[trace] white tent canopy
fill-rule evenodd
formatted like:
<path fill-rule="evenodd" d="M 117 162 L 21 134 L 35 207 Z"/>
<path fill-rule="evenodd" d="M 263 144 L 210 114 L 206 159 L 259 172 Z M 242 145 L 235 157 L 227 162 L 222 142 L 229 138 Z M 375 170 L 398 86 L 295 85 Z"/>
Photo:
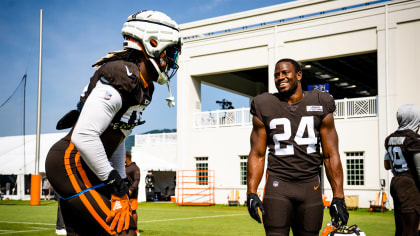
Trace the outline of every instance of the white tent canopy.
<path fill-rule="evenodd" d="M 138 149 L 133 149 L 132 152 L 132 161 L 137 162 L 135 163 L 139 166 L 141 170 L 154 171 L 176 171 L 176 163 L 171 161 L 170 159 L 163 159 L 157 156 L 156 155 L 146 151 Z"/>
<path fill-rule="evenodd" d="M 0 175 L 18 175 L 18 180 L 19 184 L 18 191 L 23 191 L 23 175 L 31 174 L 35 174 L 36 135 L 27 135 L 25 136 L 14 136 L 0 137 Z M 176 164 L 176 143 L 163 146 L 150 144 L 146 146 L 138 147 L 134 146 L 132 149 L 132 160 L 140 167 L 141 173 L 139 201 L 145 201 L 145 196 L 144 192 L 145 186 L 144 179 L 148 172 L 160 173 L 162 175 L 158 182 L 156 187 L 161 186 L 162 191 L 167 186 L 173 185 L 173 178 L 166 177 L 167 173 L 174 175 L 177 169 Z M 51 133 L 49 134 L 42 134 L 40 138 L 40 149 L 39 172 L 45 174 L 45 162 L 49 149 L 59 140 L 68 133 Z M 17 199 L 22 199 L 29 196 L 22 192 L 15 196 L 11 196 Z"/>
<path fill-rule="evenodd" d="M 166 194 L 166 187 L 170 186 L 174 188 L 174 178 L 176 175 L 177 166 L 176 163 L 176 144 L 174 143 L 172 144 L 158 145 L 134 146 L 131 151 L 132 153 L 132 161 L 136 162 L 137 165 L 140 169 L 140 179 L 138 201 L 142 202 L 146 201 L 145 186 L 145 178 L 147 174 L 151 172 L 155 177 L 155 187 L 154 191 L 160 192 L 162 195 Z"/>
<path fill-rule="evenodd" d="M 25 136 L 14 136 L 0 137 L 0 175 L 23 174 L 35 174 L 36 135 L 27 135 Z M 66 133 L 53 133 L 49 134 L 42 134 L 40 138 L 40 151 L 39 172 L 45 172 L 45 160 L 48 152 L 52 145 L 53 145 L 60 139 L 66 135 Z M 24 137 L 25 139 L 25 146 L 24 143 Z"/>

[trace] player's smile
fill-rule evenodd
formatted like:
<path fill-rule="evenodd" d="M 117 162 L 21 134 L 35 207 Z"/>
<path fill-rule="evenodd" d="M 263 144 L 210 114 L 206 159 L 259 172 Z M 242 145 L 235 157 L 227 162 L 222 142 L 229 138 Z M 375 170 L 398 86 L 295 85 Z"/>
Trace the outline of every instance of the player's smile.
<path fill-rule="evenodd" d="M 280 75 L 275 81 L 276 86 L 278 91 L 281 92 L 286 92 L 290 90 L 291 88 L 295 87 L 295 82 L 293 78 L 288 76 Z"/>
<path fill-rule="evenodd" d="M 279 88 L 282 88 L 287 87 L 289 83 L 289 79 L 287 78 L 283 79 L 280 80 L 283 82 L 279 82 L 277 83 Z"/>

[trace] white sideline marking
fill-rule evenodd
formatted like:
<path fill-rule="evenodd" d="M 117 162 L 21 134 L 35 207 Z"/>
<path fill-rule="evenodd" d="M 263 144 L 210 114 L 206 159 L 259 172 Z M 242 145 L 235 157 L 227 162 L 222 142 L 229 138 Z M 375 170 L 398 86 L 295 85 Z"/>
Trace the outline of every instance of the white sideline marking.
<path fill-rule="evenodd" d="M 188 220 L 197 219 L 215 218 L 222 217 L 226 217 L 237 216 L 248 215 L 246 214 L 232 214 L 230 215 L 219 215 L 209 216 L 189 217 L 182 218 L 168 219 L 157 220 L 145 221 L 139 221 L 139 223 L 151 223 L 155 222 L 172 221 Z M 15 231 L 5 230 L 7 232 L 0 232 L 0 236 L 2 234 L 11 233 L 9 234 L 19 233 L 30 232 L 46 230 L 53 230 L 51 229 L 42 228 L 30 227 L 38 230 Z M 0 223 L 6 223 L 25 224 L 45 225 L 48 225 L 55 226 L 55 224 L 42 223 L 22 222 L 21 222 L 20 222 L 0 221 Z"/>
<path fill-rule="evenodd" d="M 27 227 L 31 229 L 32 230 L 22 230 L 18 231 L 10 230 L 0 230 L 0 235 L 5 234 L 10 234 L 23 233 L 40 231 L 54 230 L 51 228 L 50 228 L 32 227 Z M 22 224 L 27 224 L 44 225 L 51 225 L 55 226 L 55 224 L 40 223 L 22 222 L 16 222 L 4 221 L 0 221 L 0 223 L 5 223 Z"/>
<path fill-rule="evenodd" d="M 41 223 L 31 222 L 18 222 L 4 221 L 0 221 L 0 223 L 8 223 L 23 224 L 28 224 L 43 225 L 48 225 L 55 226 L 56 224 Z"/>
<path fill-rule="evenodd" d="M 48 228 L 34 227 L 28 227 L 28 228 L 42 230 L 49 230 L 52 228 Z"/>
<path fill-rule="evenodd" d="M 195 219 L 211 218 L 224 217 L 230 216 L 234 216 L 247 215 L 245 214 L 232 214 L 230 215 L 221 215 L 209 216 L 191 217 L 182 218 L 170 219 L 159 220 L 143 221 L 139 221 L 139 223 L 151 223 L 155 222 L 170 221 L 186 220 Z"/>
<path fill-rule="evenodd" d="M 4 232 L 0 233 L 0 235 L 3 234 L 12 234 L 21 233 L 34 232 L 39 231 L 54 230 L 52 229 L 35 229 L 33 230 L 25 230 L 17 231 L 7 230 L 7 232 Z"/>

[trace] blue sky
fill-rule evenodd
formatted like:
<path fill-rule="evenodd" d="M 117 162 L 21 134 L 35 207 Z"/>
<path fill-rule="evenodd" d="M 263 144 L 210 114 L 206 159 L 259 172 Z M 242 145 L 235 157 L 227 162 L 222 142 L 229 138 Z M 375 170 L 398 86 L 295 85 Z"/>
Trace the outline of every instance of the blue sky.
<path fill-rule="evenodd" d="M 77 0 L 68 1 L 60 0 L 1 0 L 0 5 L 0 73 L 0 105 L 13 93 L 26 71 L 28 77 L 26 91 L 26 134 L 32 134 L 36 132 L 36 107 L 38 83 L 39 21 L 40 9 L 43 9 L 43 49 L 41 133 L 47 133 L 58 132 L 54 129 L 58 120 L 67 112 L 75 107 L 82 89 L 88 82 L 94 71 L 91 66 L 95 61 L 109 52 L 121 49 L 122 45 L 121 27 L 129 15 L 140 10 L 158 10 L 167 14 L 179 24 L 273 5 L 288 1 L 272 0 L 257 1 L 253 0 L 207 0 L 168 1 L 112 0 L 93 1 Z M 168 108 L 164 99 L 168 96 L 166 87 L 156 85 L 156 91 L 151 104 L 144 113 L 145 124 L 134 129 L 133 133 L 137 134 L 146 132 L 153 129 L 176 128 L 176 108 Z M 204 85 L 202 111 L 215 110 L 220 108 L 216 101 L 225 98 L 232 101 L 235 108 L 248 107 L 248 99 L 219 90 Z M 176 77 L 170 84 L 176 99 Z M 6 122 L 14 117 L 8 117 L 3 114 L 1 120 Z M 0 136 L 5 135 L 0 130 Z M 6 135 L 13 135 L 9 131 Z"/>

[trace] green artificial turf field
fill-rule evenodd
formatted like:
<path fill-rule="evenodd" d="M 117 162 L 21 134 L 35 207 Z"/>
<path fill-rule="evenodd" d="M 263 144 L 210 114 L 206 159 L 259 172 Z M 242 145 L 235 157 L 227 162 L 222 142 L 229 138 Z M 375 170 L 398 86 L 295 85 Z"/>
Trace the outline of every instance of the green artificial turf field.
<path fill-rule="evenodd" d="M 246 207 L 242 206 L 237 207 L 235 206 L 228 207 L 223 205 L 208 206 L 177 206 L 172 203 L 140 203 L 137 211 L 139 215 L 139 226 L 141 235 L 256 235 L 264 235 L 264 230 L 262 225 L 257 223 L 249 217 Z M 30 206 L 28 201 L 0 201 L 0 235 L 55 235 L 55 227 L 57 206 L 57 202 L 53 201 L 41 201 L 41 205 L 37 206 Z M 369 236 L 379 236 L 394 235 L 395 228 L 393 218 L 393 212 L 389 211 L 384 213 L 376 212 L 370 212 L 366 209 L 361 209 L 354 211 L 350 211 L 350 219 L 348 225 L 354 224 L 358 224 L 363 231 Z M 328 208 L 324 213 L 324 219 L 323 228 L 329 220 Z"/>

